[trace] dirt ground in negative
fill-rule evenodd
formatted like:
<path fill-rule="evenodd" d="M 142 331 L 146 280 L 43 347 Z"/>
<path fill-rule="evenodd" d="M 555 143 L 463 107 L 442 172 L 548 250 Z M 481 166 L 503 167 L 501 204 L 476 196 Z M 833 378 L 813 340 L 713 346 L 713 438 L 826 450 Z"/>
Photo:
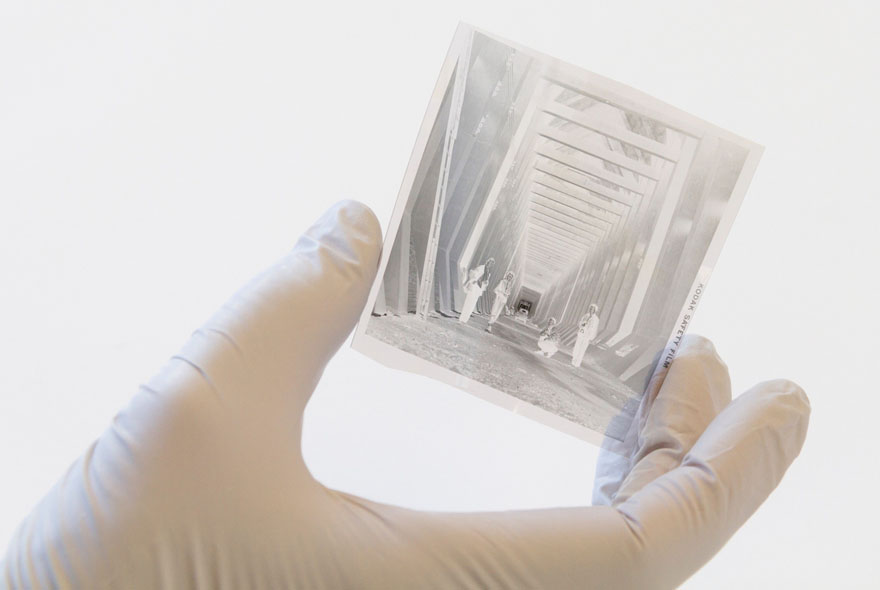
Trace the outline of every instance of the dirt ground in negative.
<path fill-rule="evenodd" d="M 589 348 L 580 368 L 572 367 L 570 354 L 562 349 L 549 359 L 536 354 L 538 330 L 505 317 L 499 319 L 491 334 L 485 331 L 487 319 L 474 314 L 466 325 L 456 319 L 437 316 L 422 320 L 411 314 L 406 316 L 390 315 L 370 318 L 366 333 L 382 341 L 467 377 L 483 383 L 573 422 L 616 438 L 621 438 L 624 432 L 616 432 L 627 422 L 619 419 L 624 407 L 635 406 L 626 402 L 640 397 L 616 377 L 599 366 L 592 357 Z M 616 416 L 614 426 L 608 427 Z"/>

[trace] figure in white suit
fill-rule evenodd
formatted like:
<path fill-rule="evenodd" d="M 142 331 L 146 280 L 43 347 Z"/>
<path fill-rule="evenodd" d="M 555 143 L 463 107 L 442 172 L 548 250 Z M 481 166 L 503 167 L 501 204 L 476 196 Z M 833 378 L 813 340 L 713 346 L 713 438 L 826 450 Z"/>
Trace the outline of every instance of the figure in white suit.
<path fill-rule="evenodd" d="M 575 367 L 580 367 L 589 344 L 596 338 L 599 324 L 598 307 L 596 304 L 591 304 L 586 314 L 581 319 L 578 326 L 578 330 L 576 342 L 572 352 L 571 364 Z"/>
<path fill-rule="evenodd" d="M 491 275 L 491 270 L 494 265 L 494 258 L 489 258 L 485 263 L 474 268 L 468 271 L 463 286 L 466 296 L 459 318 L 459 322 L 467 323 L 476 306 L 478 299 L 486 289 Z"/>
<path fill-rule="evenodd" d="M 513 272 L 508 271 L 505 276 L 494 289 L 495 298 L 492 304 L 491 312 L 488 325 L 486 331 L 491 333 L 493 324 L 495 323 L 503 312 L 505 308 L 512 289 L 515 276 Z"/>

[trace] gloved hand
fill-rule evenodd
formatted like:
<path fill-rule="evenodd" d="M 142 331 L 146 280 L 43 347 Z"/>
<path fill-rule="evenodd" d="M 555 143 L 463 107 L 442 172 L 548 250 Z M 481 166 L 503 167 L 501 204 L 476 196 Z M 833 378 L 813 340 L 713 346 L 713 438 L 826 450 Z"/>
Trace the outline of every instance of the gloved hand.
<path fill-rule="evenodd" d="M 773 490 L 803 445 L 810 407 L 801 389 L 787 381 L 761 383 L 731 403 L 728 373 L 707 340 L 689 338 L 661 384 L 651 383 L 630 436 L 631 455 L 605 454 L 596 483 L 599 506 L 475 514 L 427 513 L 379 504 L 325 488 L 311 477 L 299 452 L 303 411 L 327 361 L 348 336 L 363 307 L 377 267 L 381 229 L 369 209 L 349 201 L 332 208 L 301 238 L 291 253 L 236 294 L 137 394 L 110 426 L 49 492 L 14 535 L 1 569 L 3 586 L 11 588 L 339 588 L 671 588 L 680 583 L 713 555 Z"/>

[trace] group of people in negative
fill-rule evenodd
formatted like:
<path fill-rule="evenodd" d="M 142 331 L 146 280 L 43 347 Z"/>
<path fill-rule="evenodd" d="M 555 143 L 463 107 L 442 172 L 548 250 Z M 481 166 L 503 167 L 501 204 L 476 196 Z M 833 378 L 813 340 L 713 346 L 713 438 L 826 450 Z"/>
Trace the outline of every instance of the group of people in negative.
<path fill-rule="evenodd" d="M 463 286 L 466 296 L 459 318 L 460 323 L 467 323 L 474 311 L 479 299 L 487 289 L 495 262 L 493 258 L 489 258 L 486 262 L 469 270 L 464 278 Z M 599 324 L 598 308 L 597 304 L 591 304 L 579 321 L 576 341 L 572 350 L 571 365 L 580 368 L 589 345 L 597 336 Z M 515 274 L 509 270 L 493 290 L 495 295 L 491 305 L 488 324 L 486 331 L 491 333 L 494 325 L 505 310 L 514 282 Z M 539 349 L 533 353 L 549 359 L 559 351 L 559 337 L 557 320 L 551 316 L 546 326 L 539 334 L 537 344 Z"/>

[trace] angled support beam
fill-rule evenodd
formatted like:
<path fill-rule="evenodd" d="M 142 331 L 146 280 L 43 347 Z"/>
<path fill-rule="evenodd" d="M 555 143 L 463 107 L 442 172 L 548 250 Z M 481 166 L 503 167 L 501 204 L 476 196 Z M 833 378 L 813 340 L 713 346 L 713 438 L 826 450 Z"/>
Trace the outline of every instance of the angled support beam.
<path fill-rule="evenodd" d="M 566 315 L 573 296 L 576 289 L 578 290 L 580 278 L 583 272 L 588 256 L 584 255 L 581 260 L 578 271 L 572 284 L 561 315 L 560 321 L 564 321 Z"/>
<path fill-rule="evenodd" d="M 441 158 L 440 171 L 434 199 L 425 257 L 417 298 L 417 316 L 424 320 L 433 307 L 434 283 L 434 275 L 440 235 L 442 216 L 444 210 L 452 161 L 452 153 L 463 104 L 473 38 L 471 32 L 458 59 L 453 84 L 452 99 Z"/>
<path fill-rule="evenodd" d="M 642 260 L 636 281 L 631 291 L 617 331 L 607 341 L 608 345 L 613 346 L 632 332 L 653 274 L 669 229 L 675 209 L 679 201 L 698 142 L 690 137 L 683 146 L 681 159 L 673 170 L 667 191 Z"/>
<path fill-rule="evenodd" d="M 483 229 L 486 225 L 497 200 L 502 191 L 507 187 L 511 170 L 522 147 L 525 139 L 534 132 L 533 122 L 543 103 L 547 100 L 549 86 L 545 80 L 540 79 L 536 88 L 525 108 L 517 128 L 513 136 L 478 217 L 460 258 L 460 264 L 469 265 Z"/>

